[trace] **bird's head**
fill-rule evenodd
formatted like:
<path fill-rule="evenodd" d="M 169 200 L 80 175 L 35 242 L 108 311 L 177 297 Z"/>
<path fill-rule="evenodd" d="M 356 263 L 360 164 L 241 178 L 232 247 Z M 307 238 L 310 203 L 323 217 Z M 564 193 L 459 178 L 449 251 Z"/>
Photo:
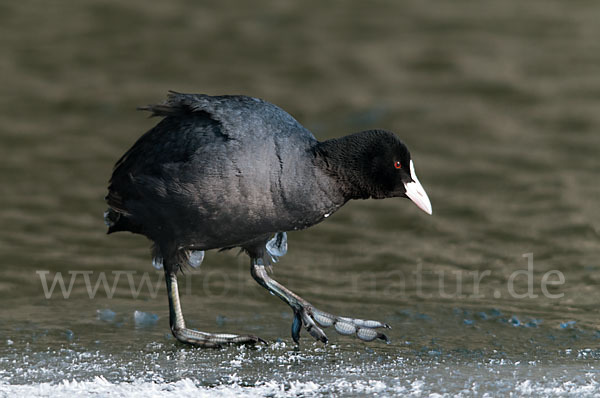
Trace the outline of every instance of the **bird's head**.
<path fill-rule="evenodd" d="M 409 151 L 405 144 L 394 134 L 389 132 L 381 132 L 381 136 L 376 140 L 379 143 L 370 149 L 368 158 L 370 158 L 370 168 L 369 172 L 375 189 L 373 197 L 379 198 L 394 197 L 404 197 L 408 198 L 412 201 L 422 210 L 429 214 L 432 214 L 432 207 L 428 196 L 416 175 L 414 164 Z"/>
<path fill-rule="evenodd" d="M 416 175 L 414 164 L 409 151 L 405 144 L 393 133 L 383 130 L 369 130 L 343 137 L 338 139 L 326 141 L 321 144 L 321 153 L 326 162 L 328 169 L 345 182 L 350 198 L 370 198 L 380 199 L 394 197 L 407 197 L 428 214 L 432 214 L 432 207 L 428 196 Z"/>

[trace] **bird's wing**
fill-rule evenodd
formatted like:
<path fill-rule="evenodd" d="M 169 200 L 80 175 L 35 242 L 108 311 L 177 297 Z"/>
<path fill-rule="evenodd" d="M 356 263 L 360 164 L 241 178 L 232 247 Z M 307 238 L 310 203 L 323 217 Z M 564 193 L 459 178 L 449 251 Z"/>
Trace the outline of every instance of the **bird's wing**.
<path fill-rule="evenodd" d="M 280 148 L 307 146 L 316 141 L 313 135 L 286 112 L 274 105 L 260 99 L 243 96 L 211 96 L 199 94 L 183 94 L 171 92 L 163 104 L 145 106 L 138 109 L 150 111 L 155 116 L 165 117 L 157 125 L 146 133 L 116 162 L 109 186 L 109 193 L 106 199 L 112 208 L 125 211 L 124 201 L 129 197 L 139 196 L 134 178 L 140 179 L 144 176 L 164 178 L 167 172 L 170 179 L 178 178 L 177 167 L 193 159 L 198 159 L 198 150 L 210 153 L 224 153 L 224 148 L 235 148 L 240 157 L 263 157 L 266 152 L 259 148 L 262 144 L 268 148 L 272 142 L 277 152 Z M 217 166 L 206 163 L 206 167 Z M 240 151 L 240 147 L 247 150 Z"/>
<path fill-rule="evenodd" d="M 129 198 L 139 196 L 134 179 L 143 176 L 161 176 L 167 171 L 189 161 L 199 148 L 206 147 L 220 140 L 224 140 L 219 123 L 204 115 L 183 115 L 179 117 L 166 117 L 159 123 L 139 138 L 135 143 L 115 164 L 109 184 L 109 192 L 106 199 L 111 208 L 126 212 L 123 202 Z"/>

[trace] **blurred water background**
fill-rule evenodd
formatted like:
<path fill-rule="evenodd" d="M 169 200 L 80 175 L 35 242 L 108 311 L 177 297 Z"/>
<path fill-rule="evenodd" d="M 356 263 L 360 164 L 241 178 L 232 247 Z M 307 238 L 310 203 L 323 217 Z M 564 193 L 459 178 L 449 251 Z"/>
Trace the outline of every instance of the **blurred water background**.
<path fill-rule="evenodd" d="M 600 168 L 600 3 L 589 1 L 344 1 L 164 2 L 101 0 L 48 2 L 25 0 L 0 3 L 0 259 L 0 395 L 205 395 L 307 396 L 320 394 L 445 395 L 593 395 L 599 393 L 600 218 L 598 172 Z M 409 145 L 421 181 L 432 200 L 434 215 L 428 216 L 404 199 L 353 202 L 315 228 L 289 233 L 289 253 L 275 267 L 275 278 L 326 311 L 389 322 L 392 344 L 366 343 L 328 331 L 330 345 L 316 344 L 305 332 L 298 350 L 290 339 L 291 310 L 251 280 L 248 259 L 233 252 L 207 254 L 201 270 L 187 273 L 182 290 L 184 312 L 190 325 L 207 331 L 254 333 L 272 342 L 268 347 L 203 350 L 178 345 L 169 334 L 166 291 L 161 273 L 152 269 L 147 239 L 129 234 L 105 235 L 103 199 L 113 163 L 138 137 L 158 121 L 134 110 L 136 106 L 160 102 L 169 90 L 215 94 L 244 94 L 263 98 L 284 108 L 322 140 L 373 127 L 393 130 Z M 101 281 L 95 294 L 89 293 L 104 274 L 109 292 Z M 63 277 L 68 298 L 61 291 L 57 277 Z"/>

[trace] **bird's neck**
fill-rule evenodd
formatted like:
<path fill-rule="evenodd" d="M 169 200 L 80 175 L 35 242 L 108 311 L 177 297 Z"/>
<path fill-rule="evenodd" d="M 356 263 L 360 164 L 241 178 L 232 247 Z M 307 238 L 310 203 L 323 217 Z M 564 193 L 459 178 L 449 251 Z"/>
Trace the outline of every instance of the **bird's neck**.
<path fill-rule="evenodd" d="M 367 199 L 372 195 L 371 188 L 366 184 L 368 172 L 370 151 L 369 140 L 365 131 L 363 132 L 324 141 L 317 144 L 315 148 L 315 157 L 317 166 L 336 180 L 340 190 L 346 201 L 352 199 Z"/>

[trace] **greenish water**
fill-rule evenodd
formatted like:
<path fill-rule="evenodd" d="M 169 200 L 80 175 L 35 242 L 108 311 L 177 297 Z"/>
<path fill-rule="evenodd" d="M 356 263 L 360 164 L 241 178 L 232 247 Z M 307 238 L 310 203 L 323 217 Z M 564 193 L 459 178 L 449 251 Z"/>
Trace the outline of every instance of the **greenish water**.
<path fill-rule="evenodd" d="M 600 244 L 600 186 L 598 182 L 600 139 L 600 4 L 589 1 L 423 2 L 419 1 L 215 3 L 177 1 L 156 3 L 134 1 L 42 2 L 0 2 L 0 178 L 0 301 L 0 395 L 148 395 L 288 395 L 347 394 L 578 395 L 598 395 Z M 365 343 L 327 330 L 331 345 L 322 346 L 303 333 L 301 348 L 295 349 L 290 338 L 291 310 L 251 280 L 247 257 L 209 251 L 200 270 L 188 273 L 181 286 L 184 311 L 189 325 L 206 331 L 254 333 L 271 342 L 268 347 L 201 350 L 178 345 L 169 334 L 166 292 L 161 273 L 152 269 L 147 239 L 129 234 L 105 235 L 103 199 L 113 163 L 156 120 L 134 110 L 136 106 L 161 101 L 168 91 L 253 95 L 282 106 L 321 139 L 375 127 L 393 130 L 408 144 L 420 179 L 432 200 L 434 215 L 428 216 L 404 199 L 352 202 L 317 227 L 289 234 L 289 253 L 274 267 L 275 278 L 322 309 L 338 314 L 377 319 L 391 324 L 391 344 Z M 61 275 L 69 292 L 65 300 L 59 285 L 49 292 L 56 277 Z M 89 292 L 104 275 L 108 292 L 101 283 L 91 299 Z"/>

